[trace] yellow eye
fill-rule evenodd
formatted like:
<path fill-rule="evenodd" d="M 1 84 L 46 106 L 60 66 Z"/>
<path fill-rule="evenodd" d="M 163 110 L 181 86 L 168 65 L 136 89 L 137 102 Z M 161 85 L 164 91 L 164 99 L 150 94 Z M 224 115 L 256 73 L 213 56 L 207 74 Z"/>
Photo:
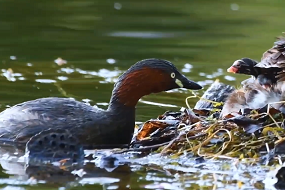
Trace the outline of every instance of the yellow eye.
<path fill-rule="evenodd" d="M 171 73 L 171 78 L 175 78 L 175 73 Z"/>

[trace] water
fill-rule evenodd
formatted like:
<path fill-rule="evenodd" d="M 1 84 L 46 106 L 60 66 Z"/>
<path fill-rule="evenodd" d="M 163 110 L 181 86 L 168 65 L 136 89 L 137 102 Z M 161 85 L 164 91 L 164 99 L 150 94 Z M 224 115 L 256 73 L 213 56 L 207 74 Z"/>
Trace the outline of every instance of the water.
<path fill-rule="evenodd" d="M 116 1 L 105 0 L 101 1 L 76 0 L 46 1 L 41 0 L 31 1 L 1 0 L 0 5 L 0 56 L 2 76 L 0 80 L 0 105 L 2 110 L 8 107 L 24 101 L 50 96 L 69 97 L 88 102 L 106 109 L 114 82 L 119 75 L 137 61 L 152 57 L 166 59 L 174 63 L 187 77 L 202 84 L 205 88 L 217 78 L 226 83 L 237 86 L 247 76 L 227 74 L 226 70 L 237 58 L 248 57 L 259 60 L 265 50 L 272 46 L 275 36 L 280 35 L 283 29 L 285 12 L 280 10 L 285 4 L 282 0 L 269 1 L 265 0 L 251 1 L 242 0 L 238 1 L 229 0 L 211 1 L 207 0 L 191 1 L 182 0 L 172 1 L 168 0 L 160 1 L 147 0 L 143 1 L 124 0 Z M 164 188 L 200 189 L 213 189 L 212 173 L 195 171 L 185 174 L 181 172 L 182 177 L 177 179 L 174 172 L 169 172 L 156 166 L 152 167 L 135 165 L 130 168 L 130 178 L 122 178 L 122 174 L 114 175 L 114 181 L 120 179 L 124 186 L 130 186 L 134 189 L 146 188 L 159 189 L 157 183 L 166 183 Z M 178 111 L 181 106 L 185 106 L 185 99 L 190 93 L 182 89 L 169 92 L 154 94 L 145 97 L 138 103 L 136 121 L 144 121 L 154 118 L 168 110 Z M 0 183 L 4 189 L 38 189 L 42 188 L 57 189 L 66 185 L 54 186 L 47 183 L 33 185 L 14 185 L 21 178 L 13 173 L 8 175 L 4 169 Z M 222 179 L 215 185 L 222 188 L 232 188 L 236 182 Z M 83 185 L 80 189 L 103 189 L 102 185 Z M 60 66 L 54 62 L 60 57 L 68 62 Z M 118 189 L 117 185 L 105 185 L 104 189 Z M 244 173 L 249 180 L 255 173 Z M 253 187 L 247 180 L 246 187 Z M 198 100 L 192 100 L 192 106 Z"/>

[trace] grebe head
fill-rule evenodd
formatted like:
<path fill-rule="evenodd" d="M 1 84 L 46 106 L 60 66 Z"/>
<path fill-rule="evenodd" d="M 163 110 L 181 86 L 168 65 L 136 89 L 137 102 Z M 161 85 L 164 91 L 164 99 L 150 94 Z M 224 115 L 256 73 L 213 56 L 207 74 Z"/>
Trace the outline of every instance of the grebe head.
<path fill-rule="evenodd" d="M 239 73 L 248 75 L 252 75 L 257 76 L 257 75 L 256 71 L 254 67 L 254 66 L 258 63 L 253 60 L 249 58 L 244 58 L 237 60 L 233 63 L 231 67 L 227 69 L 227 72 L 234 73 Z"/>
<path fill-rule="evenodd" d="M 115 85 L 113 91 L 112 98 L 110 103 L 120 102 L 122 104 L 128 106 L 135 106 L 141 97 L 152 93 L 156 93 L 173 89 L 178 88 L 183 88 L 197 90 L 203 88 L 195 82 L 188 79 L 182 74 L 176 68 L 171 62 L 164 60 L 152 58 L 150 59 L 141 60 L 132 66 L 124 73 L 118 78 L 118 81 Z"/>

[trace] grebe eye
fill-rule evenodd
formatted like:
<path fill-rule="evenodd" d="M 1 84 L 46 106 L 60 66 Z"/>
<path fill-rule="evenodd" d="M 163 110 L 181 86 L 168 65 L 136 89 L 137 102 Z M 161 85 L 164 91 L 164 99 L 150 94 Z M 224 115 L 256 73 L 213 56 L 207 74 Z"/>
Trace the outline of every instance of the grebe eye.
<path fill-rule="evenodd" d="M 175 78 L 175 73 L 171 73 L 171 78 Z"/>

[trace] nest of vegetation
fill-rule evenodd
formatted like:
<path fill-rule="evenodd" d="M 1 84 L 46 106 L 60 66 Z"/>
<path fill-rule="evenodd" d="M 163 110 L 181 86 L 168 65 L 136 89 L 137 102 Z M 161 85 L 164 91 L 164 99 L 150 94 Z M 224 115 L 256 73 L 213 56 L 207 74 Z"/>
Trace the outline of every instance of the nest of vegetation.
<path fill-rule="evenodd" d="M 228 115 L 223 119 L 220 118 L 220 113 L 224 102 L 227 97 L 235 88 L 216 81 L 209 88 L 201 98 L 194 94 L 186 99 L 187 108 L 181 108 L 180 112 L 173 112 L 169 111 L 160 116 L 156 119 L 150 120 L 142 124 L 138 129 L 134 136 L 131 146 L 127 151 L 135 151 L 148 152 L 153 151 L 158 152 L 164 155 L 169 155 L 176 157 L 186 153 L 194 154 L 192 156 L 202 156 L 208 158 L 252 158 L 267 162 L 274 158 L 276 154 L 283 154 L 285 147 L 284 141 L 285 137 L 284 113 L 280 111 L 270 107 L 270 105 L 258 110 L 243 110 L 243 113 L 235 115 Z M 187 102 L 189 98 L 197 98 L 198 101 L 192 110 Z"/>

